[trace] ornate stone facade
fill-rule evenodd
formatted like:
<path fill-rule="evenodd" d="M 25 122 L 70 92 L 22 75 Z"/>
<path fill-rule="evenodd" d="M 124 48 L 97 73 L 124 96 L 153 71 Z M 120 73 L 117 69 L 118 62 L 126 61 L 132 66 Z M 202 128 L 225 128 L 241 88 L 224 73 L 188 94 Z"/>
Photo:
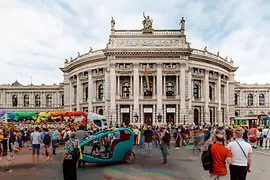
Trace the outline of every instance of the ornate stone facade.
<path fill-rule="evenodd" d="M 12 84 L 4 85 L 0 85 L 0 109 L 7 109 L 8 112 L 16 112 L 20 111 L 25 112 L 43 112 L 52 111 L 63 110 L 64 104 L 63 97 L 64 99 L 64 90 L 62 84 L 58 85 L 54 84 L 54 85 L 44 85 L 37 86 L 32 84 L 30 85 L 22 85 L 17 81 Z"/>
<path fill-rule="evenodd" d="M 76 111 L 88 111 L 103 114 L 109 121 L 118 122 L 124 122 L 128 121 L 135 124 L 147 123 L 158 124 L 170 121 L 180 124 L 189 123 L 229 123 L 229 118 L 235 115 L 242 116 L 259 114 L 263 112 L 269 113 L 270 99 L 270 85 L 248 85 L 235 82 L 235 73 L 237 69 L 232 60 L 228 61 L 228 57 L 222 58 L 218 53 L 214 54 L 207 51 L 207 46 L 202 50 L 192 48 L 185 34 L 185 22 L 183 17 L 178 30 L 154 30 L 151 23 L 151 28 L 139 30 L 115 30 L 115 21 L 112 17 L 111 26 L 111 33 L 106 48 L 94 51 L 90 46 L 89 52 L 82 54 L 78 53 L 78 57 L 65 60 L 65 66 L 61 68 L 65 80 L 59 85 L 49 86 L 45 85 L 37 86 L 32 85 L 24 86 L 16 82 L 11 85 L 0 85 L 0 107 L 9 111 L 53 111 L 57 110 Z M 147 90 L 145 71 L 149 74 L 150 90 Z"/>
<path fill-rule="evenodd" d="M 103 114 L 110 121 L 117 122 L 146 123 L 159 124 L 168 121 L 173 121 L 179 124 L 196 122 L 196 124 L 203 123 L 228 123 L 229 117 L 234 115 L 235 110 L 234 101 L 234 89 L 235 85 L 234 72 L 238 69 L 234 66 L 233 62 L 205 50 L 200 50 L 191 48 L 185 34 L 184 23 L 184 19 L 182 19 L 181 29 L 171 30 L 155 30 L 151 27 L 146 31 L 145 24 L 143 30 L 115 30 L 115 27 L 111 28 L 111 33 L 109 40 L 105 49 L 90 52 L 78 57 L 61 68 L 64 74 L 65 110 L 78 110 L 89 111 Z M 145 68 L 149 75 L 150 87 L 150 91 L 146 91 Z"/>

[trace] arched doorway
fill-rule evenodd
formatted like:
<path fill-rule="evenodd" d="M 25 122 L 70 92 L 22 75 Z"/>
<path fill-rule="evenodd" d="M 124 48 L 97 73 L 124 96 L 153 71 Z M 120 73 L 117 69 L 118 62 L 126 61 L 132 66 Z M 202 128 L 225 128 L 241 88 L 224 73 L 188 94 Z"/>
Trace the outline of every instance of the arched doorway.
<path fill-rule="evenodd" d="M 211 108 L 209 111 L 210 120 L 210 124 L 213 125 L 213 113 Z"/>
<path fill-rule="evenodd" d="M 98 114 L 103 115 L 103 109 L 100 109 L 98 113 Z"/>
<path fill-rule="evenodd" d="M 237 111 L 235 111 L 235 117 L 238 117 L 239 115 Z"/>
<path fill-rule="evenodd" d="M 194 109 L 194 121 L 195 125 L 198 125 L 199 123 L 199 110 L 198 109 Z"/>

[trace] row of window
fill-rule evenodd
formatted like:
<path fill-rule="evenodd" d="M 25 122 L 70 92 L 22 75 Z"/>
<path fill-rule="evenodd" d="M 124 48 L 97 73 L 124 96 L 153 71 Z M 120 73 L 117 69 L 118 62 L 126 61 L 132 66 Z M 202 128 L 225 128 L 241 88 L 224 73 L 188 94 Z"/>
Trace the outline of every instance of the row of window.
<path fill-rule="evenodd" d="M 33 104 L 37 107 L 40 107 L 41 105 L 41 99 L 40 95 L 36 95 L 34 98 L 34 100 L 35 104 Z M 23 103 L 24 107 L 29 107 L 30 102 L 28 94 L 27 96 L 26 94 L 23 98 Z M 52 97 L 51 95 L 47 95 L 46 98 L 46 106 L 48 107 L 52 107 Z M 13 95 L 12 98 L 12 106 L 17 107 L 18 105 L 18 97 L 17 95 Z M 62 95 L 61 100 L 61 105 L 64 106 L 64 95 Z"/>
<path fill-rule="evenodd" d="M 200 90 L 200 86 L 196 83 L 194 83 L 193 86 L 193 96 L 195 99 L 199 99 L 200 97 L 200 93 L 201 95 Z M 214 100 L 214 97 L 215 91 L 213 86 L 209 86 L 209 96 L 210 100 Z M 223 85 L 221 85 L 221 100 L 224 101 L 224 94 L 225 86 Z"/>
<path fill-rule="evenodd" d="M 254 105 L 254 96 L 253 94 L 249 94 L 247 98 L 247 105 L 250 106 Z M 259 105 L 265 105 L 265 98 L 264 94 L 260 94 L 259 97 Z M 239 97 L 236 93 L 234 99 L 235 97 L 235 105 L 238 105 L 238 98 L 239 100 L 238 96 Z"/>

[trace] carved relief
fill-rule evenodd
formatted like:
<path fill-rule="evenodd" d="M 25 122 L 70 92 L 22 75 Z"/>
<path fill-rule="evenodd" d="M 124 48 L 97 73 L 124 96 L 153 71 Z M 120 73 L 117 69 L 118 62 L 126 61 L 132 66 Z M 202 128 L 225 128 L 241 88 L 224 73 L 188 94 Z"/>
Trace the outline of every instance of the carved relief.
<path fill-rule="evenodd" d="M 176 39 L 177 40 L 120 40 L 116 41 L 116 45 L 118 46 L 133 47 L 170 47 L 170 46 L 174 47 L 182 45 L 183 47 L 185 44 L 185 38 L 182 38 L 181 41 Z"/>

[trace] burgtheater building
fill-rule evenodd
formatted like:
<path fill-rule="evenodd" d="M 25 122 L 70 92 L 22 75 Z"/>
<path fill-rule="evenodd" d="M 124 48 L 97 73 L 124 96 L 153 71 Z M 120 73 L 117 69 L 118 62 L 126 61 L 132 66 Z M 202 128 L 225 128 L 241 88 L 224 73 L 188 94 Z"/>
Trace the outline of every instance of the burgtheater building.
<path fill-rule="evenodd" d="M 182 17 L 179 29 L 156 30 L 151 27 L 153 22 L 148 15 L 142 22 L 143 28 L 139 30 L 115 30 L 115 19 L 111 19 L 111 31 L 108 42 L 104 49 L 96 50 L 91 49 L 86 54 L 80 54 L 75 58 L 66 59 L 64 67 L 60 68 L 64 76 L 64 81 L 60 85 L 46 86 L 23 86 L 17 82 L 10 85 L 0 85 L 0 107 L 12 111 L 44 111 L 48 110 L 85 111 L 98 113 L 103 115 L 111 122 L 128 122 L 136 124 L 146 123 L 151 124 L 159 124 L 169 121 L 179 124 L 196 123 L 227 124 L 232 116 L 244 116 L 252 114 L 259 114 L 269 108 L 270 97 L 269 95 L 270 85 L 246 85 L 235 82 L 235 74 L 236 68 L 232 59 L 220 57 L 219 52 L 215 54 L 208 51 L 206 46 L 203 50 L 193 48 L 187 38 L 185 32 L 185 21 Z M 149 88 L 146 79 L 149 79 Z"/>

